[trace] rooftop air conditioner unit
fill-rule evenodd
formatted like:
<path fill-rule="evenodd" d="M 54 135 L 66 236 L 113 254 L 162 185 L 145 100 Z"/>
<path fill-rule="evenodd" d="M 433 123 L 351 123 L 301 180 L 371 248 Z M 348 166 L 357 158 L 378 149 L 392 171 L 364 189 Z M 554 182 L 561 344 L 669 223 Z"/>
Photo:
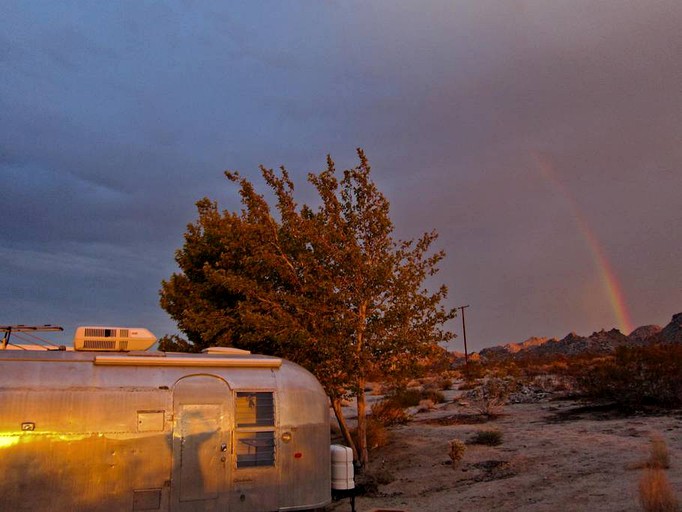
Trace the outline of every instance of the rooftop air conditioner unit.
<path fill-rule="evenodd" d="M 81 326 L 76 329 L 74 337 L 74 349 L 78 351 L 143 351 L 149 349 L 156 341 L 156 337 L 148 329 L 133 327 L 113 327 L 91 326 Z"/>

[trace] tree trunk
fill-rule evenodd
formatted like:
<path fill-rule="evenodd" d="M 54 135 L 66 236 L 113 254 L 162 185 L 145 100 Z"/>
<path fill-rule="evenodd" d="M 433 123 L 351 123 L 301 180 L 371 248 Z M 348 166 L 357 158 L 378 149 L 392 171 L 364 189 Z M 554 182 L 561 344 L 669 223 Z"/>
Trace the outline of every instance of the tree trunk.
<path fill-rule="evenodd" d="M 367 422 L 366 418 L 365 381 L 364 375 L 366 368 L 361 365 L 357 379 L 357 417 L 358 427 L 357 432 L 359 459 L 360 465 L 364 467 L 368 463 L 369 459 L 367 443 Z M 367 302 L 363 301 L 359 306 L 358 311 L 358 323 L 356 335 L 356 353 L 359 361 L 362 361 L 362 355 L 364 348 L 364 339 L 367 317 Z"/>
<path fill-rule="evenodd" d="M 360 456 L 359 461 L 363 467 L 368 463 L 369 459 L 367 441 L 367 429 L 366 404 L 364 386 L 365 384 L 364 379 L 360 379 L 357 398 L 357 406 L 358 436 L 357 434 L 358 442 L 358 451 Z"/>
<path fill-rule="evenodd" d="M 336 398 L 331 401 L 334 412 L 342 434 L 348 446 L 352 449 L 353 453 L 354 460 L 359 460 L 357 448 L 353 440 L 346 422 L 345 418 L 343 414 L 341 403 L 341 399 Z"/>

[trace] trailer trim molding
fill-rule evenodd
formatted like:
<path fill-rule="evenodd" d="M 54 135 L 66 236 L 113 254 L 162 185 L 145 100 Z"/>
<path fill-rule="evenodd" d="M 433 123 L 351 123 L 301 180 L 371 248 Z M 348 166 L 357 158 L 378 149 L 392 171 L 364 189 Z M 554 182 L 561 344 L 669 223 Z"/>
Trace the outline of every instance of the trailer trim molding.
<path fill-rule="evenodd" d="M 243 358 L 216 358 L 166 357 L 125 356 L 97 355 L 94 360 L 94 365 L 107 366 L 160 366 L 183 367 L 221 367 L 244 368 L 280 368 L 282 364 L 282 360 L 278 358 L 257 358 L 253 357 Z"/>

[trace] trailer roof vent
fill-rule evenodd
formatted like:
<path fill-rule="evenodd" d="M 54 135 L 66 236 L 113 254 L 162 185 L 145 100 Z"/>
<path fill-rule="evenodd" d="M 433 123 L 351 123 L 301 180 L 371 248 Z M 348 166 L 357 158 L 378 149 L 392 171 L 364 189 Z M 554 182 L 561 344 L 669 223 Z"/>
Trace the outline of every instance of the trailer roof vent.
<path fill-rule="evenodd" d="M 209 347 L 202 350 L 202 353 L 210 354 L 233 355 L 247 355 L 252 353 L 247 350 L 240 349 L 233 347 Z"/>
<path fill-rule="evenodd" d="M 148 329 L 142 328 L 118 327 L 85 326 L 83 327 L 77 327 L 74 337 L 74 349 L 80 351 L 143 351 L 149 349 L 156 341 L 156 337 Z"/>

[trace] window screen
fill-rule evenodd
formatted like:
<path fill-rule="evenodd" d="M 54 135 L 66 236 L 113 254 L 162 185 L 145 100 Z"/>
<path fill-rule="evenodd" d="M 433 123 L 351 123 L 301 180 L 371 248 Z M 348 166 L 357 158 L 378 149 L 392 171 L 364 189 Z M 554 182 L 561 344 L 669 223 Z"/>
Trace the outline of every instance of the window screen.
<path fill-rule="evenodd" d="M 267 466 L 274 466 L 275 446 L 274 427 L 275 421 L 273 392 L 237 392 L 236 401 L 236 418 L 237 430 L 235 438 L 236 442 L 237 468 Z"/>

